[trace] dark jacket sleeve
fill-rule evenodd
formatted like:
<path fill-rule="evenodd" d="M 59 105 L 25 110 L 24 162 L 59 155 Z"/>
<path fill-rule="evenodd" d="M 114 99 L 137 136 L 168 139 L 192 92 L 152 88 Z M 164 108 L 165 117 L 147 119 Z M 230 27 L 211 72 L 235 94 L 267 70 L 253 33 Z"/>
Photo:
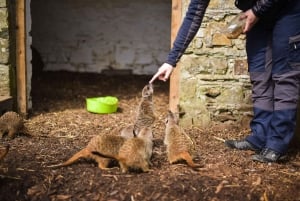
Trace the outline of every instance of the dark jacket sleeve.
<path fill-rule="evenodd" d="M 210 0 L 191 0 L 190 4 L 189 5 L 184 19 L 180 27 L 176 37 L 173 44 L 172 48 L 168 55 L 166 62 L 167 63 L 175 67 L 177 63 L 180 59 L 186 49 L 196 34 L 202 22 L 205 12 Z"/>
<path fill-rule="evenodd" d="M 275 14 L 277 14 L 273 12 L 275 11 L 289 2 L 291 0 L 257 0 L 253 7 L 252 8 L 253 13 L 259 18 L 269 17 L 268 16 L 268 15 Z"/>

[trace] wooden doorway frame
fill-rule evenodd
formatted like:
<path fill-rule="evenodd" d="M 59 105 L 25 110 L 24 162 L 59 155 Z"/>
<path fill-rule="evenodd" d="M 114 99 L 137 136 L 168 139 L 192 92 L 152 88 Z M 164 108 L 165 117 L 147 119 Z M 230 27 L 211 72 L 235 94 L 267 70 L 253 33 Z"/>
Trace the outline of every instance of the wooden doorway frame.
<path fill-rule="evenodd" d="M 16 88 L 17 92 L 16 95 L 17 111 L 22 114 L 26 116 L 28 111 L 27 84 L 27 76 L 26 55 L 26 4 L 26 0 L 16 0 Z"/>
<path fill-rule="evenodd" d="M 27 74 L 26 47 L 27 38 L 26 21 L 26 2 L 29 0 L 16 0 L 16 54 L 16 81 L 17 95 L 16 99 L 18 112 L 26 116 L 28 112 L 28 100 L 29 100 L 27 88 Z M 173 111 L 177 111 L 177 107 L 179 102 L 179 65 L 174 70 L 171 76 L 170 80 L 169 103 L 169 108 Z M 171 27 L 171 47 L 176 36 L 182 20 L 182 0 L 172 0 Z"/>
<path fill-rule="evenodd" d="M 170 78 L 170 82 L 169 99 L 169 109 L 174 112 L 178 112 L 179 98 L 179 85 L 180 69 L 179 71 L 180 66 L 178 64 L 177 67 L 174 69 Z M 172 0 L 172 4 L 171 31 L 171 47 L 176 37 L 178 31 L 180 27 L 182 20 L 182 1 L 180 0 Z"/>

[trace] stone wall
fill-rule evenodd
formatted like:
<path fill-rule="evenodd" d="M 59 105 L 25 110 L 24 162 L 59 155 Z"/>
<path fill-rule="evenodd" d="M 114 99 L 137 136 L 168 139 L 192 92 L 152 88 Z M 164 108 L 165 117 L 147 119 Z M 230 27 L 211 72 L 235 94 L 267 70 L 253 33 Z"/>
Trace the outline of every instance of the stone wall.
<path fill-rule="evenodd" d="M 100 1 L 96 0 L 85 1 L 81 0 L 49 0 L 45 1 L 35 0 L 31 0 L 32 18 L 32 32 L 33 45 L 40 53 L 45 65 L 44 70 L 54 71 L 57 70 L 64 70 L 80 72 L 90 72 L 99 73 L 104 70 L 127 71 L 131 71 L 135 74 L 153 74 L 165 59 L 170 47 L 171 7 L 171 0 L 150 0 L 146 1 L 134 0 L 127 1 L 121 0 L 117 0 L 113 1 L 107 0 Z"/>
<path fill-rule="evenodd" d="M 249 80 L 246 57 L 245 46 L 245 36 L 241 35 L 236 39 L 228 39 L 223 32 L 225 26 L 239 11 L 234 7 L 233 0 L 212 0 L 210 3 L 201 27 L 193 41 L 183 56 L 180 63 L 180 98 L 179 102 L 180 110 L 185 113 L 181 120 L 182 125 L 188 125 L 207 126 L 211 123 L 216 122 L 242 122 L 251 116 L 252 107 L 251 96 L 251 88 Z M 185 12 L 189 1 L 186 0 L 183 7 Z"/>
<path fill-rule="evenodd" d="M 8 11 L 6 3 L 6 0 L 0 0 L 0 96 L 8 96 L 10 95 L 9 76 L 9 40 L 8 21 Z"/>

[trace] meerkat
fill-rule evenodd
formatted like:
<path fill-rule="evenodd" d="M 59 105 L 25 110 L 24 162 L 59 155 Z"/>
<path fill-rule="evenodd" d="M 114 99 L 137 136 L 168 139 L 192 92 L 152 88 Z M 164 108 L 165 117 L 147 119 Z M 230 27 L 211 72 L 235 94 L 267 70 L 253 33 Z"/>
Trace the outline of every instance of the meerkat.
<path fill-rule="evenodd" d="M 122 173 L 126 173 L 130 170 L 140 170 L 143 172 L 147 172 L 151 169 L 148 167 L 152 164 L 150 160 L 152 155 L 153 143 L 153 136 L 152 129 L 147 127 L 143 127 L 140 131 L 137 137 L 131 138 L 126 141 L 122 146 L 119 151 L 118 154 L 108 154 L 100 152 L 96 153 L 103 157 L 112 158 L 118 160 Z"/>
<path fill-rule="evenodd" d="M 152 126 L 155 121 L 156 117 L 154 111 L 153 100 L 153 92 L 154 92 L 152 84 L 148 84 L 143 87 L 141 99 L 137 108 L 136 117 L 135 115 L 134 123 L 126 127 L 121 130 L 121 136 L 123 136 L 127 138 L 135 137 L 140 132 L 141 128 L 146 127 L 152 127 Z"/>
<path fill-rule="evenodd" d="M 9 150 L 9 145 L 4 145 L 6 146 L 1 145 L 0 148 L 0 161 L 6 156 Z"/>
<path fill-rule="evenodd" d="M 106 134 L 108 135 L 98 135 L 93 137 L 90 141 L 85 148 L 76 153 L 69 159 L 63 163 L 49 166 L 47 167 L 54 168 L 67 166 L 72 164 L 81 158 L 91 159 L 97 162 L 100 169 L 107 169 L 112 159 L 100 157 L 97 153 L 99 152 L 110 155 L 114 155 L 118 154 L 119 150 L 126 140 L 127 139 L 123 137 L 118 135 Z"/>
<path fill-rule="evenodd" d="M 169 111 L 168 112 L 168 113 L 166 121 L 166 125 L 164 143 L 167 147 L 167 155 L 169 163 L 172 164 L 178 162 L 182 160 L 185 160 L 188 165 L 193 168 L 197 168 L 201 166 L 195 163 L 194 164 L 193 159 L 195 155 L 195 144 L 191 137 L 187 135 L 183 129 L 178 125 L 179 119 L 173 112 Z"/>
<path fill-rule="evenodd" d="M 6 133 L 9 138 L 14 138 L 16 134 L 21 132 L 25 131 L 24 123 L 24 119 L 17 113 L 12 111 L 9 111 L 5 113 L 0 117 L 0 135 L 2 139 Z"/>
<path fill-rule="evenodd" d="M 137 109 L 137 113 L 133 128 L 135 134 L 138 134 L 143 127 L 147 127 L 151 128 L 156 118 L 155 116 L 153 102 L 153 92 L 154 92 L 152 84 L 148 84 L 144 86 L 142 92 L 142 96 L 139 105 Z"/>
<path fill-rule="evenodd" d="M 134 130 L 134 125 L 129 125 L 125 127 L 120 130 L 120 134 L 121 136 L 127 138 L 125 139 L 129 139 L 135 137 Z"/>

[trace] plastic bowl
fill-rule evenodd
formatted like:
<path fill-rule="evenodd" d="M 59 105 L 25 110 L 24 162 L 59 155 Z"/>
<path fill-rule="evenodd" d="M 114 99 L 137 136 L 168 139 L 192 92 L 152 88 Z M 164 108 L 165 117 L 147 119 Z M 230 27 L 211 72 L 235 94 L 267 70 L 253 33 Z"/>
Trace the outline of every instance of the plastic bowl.
<path fill-rule="evenodd" d="M 105 114 L 113 113 L 117 111 L 118 105 L 118 99 L 115 97 L 109 96 L 105 96 L 107 97 L 98 97 L 86 98 L 86 103 L 87 111 L 94 113 Z"/>

